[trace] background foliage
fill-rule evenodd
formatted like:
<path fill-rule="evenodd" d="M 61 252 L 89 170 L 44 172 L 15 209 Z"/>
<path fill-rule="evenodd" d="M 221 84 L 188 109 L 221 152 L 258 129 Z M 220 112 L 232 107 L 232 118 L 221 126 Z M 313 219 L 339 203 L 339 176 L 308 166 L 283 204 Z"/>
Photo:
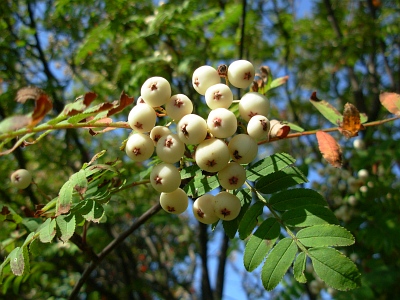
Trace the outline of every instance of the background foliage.
<path fill-rule="evenodd" d="M 54 108 L 51 117 L 58 116 L 65 104 L 88 91 L 93 91 L 100 95 L 98 101 L 118 99 L 122 90 L 137 99 L 141 84 L 150 76 L 162 76 L 173 82 L 174 92 L 185 93 L 195 103 L 197 112 L 205 113 L 206 108 L 191 86 L 191 74 L 199 65 L 208 64 L 215 66 L 241 58 L 249 59 L 256 65 L 268 65 L 274 77 L 289 75 L 287 84 L 267 94 L 273 106 L 271 117 L 290 121 L 308 130 L 331 127 L 308 101 L 313 91 L 341 111 L 346 102 L 351 102 L 372 121 L 387 117 L 388 113 L 382 109 L 378 98 L 381 91 L 400 92 L 399 64 L 400 50 L 398 1 L 342 1 L 326 0 L 307 2 L 306 7 L 299 1 L 170 1 L 161 5 L 145 1 L 28 1 L 2 1 L 0 70 L 1 74 L 0 118 L 31 111 L 29 104 L 19 105 L 13 100 L 19 88 L 33 84 L 46 91 L 53 100 Z M 281 287 L 268 295 L 280 298 L 294 298 L 306 295 L 313 300 L 328 292 L 335 298 L 397 298 L 400 293 L 399 286 L 400 242 L 396 237 L 400 227 L 399 182 L 398 121 L 368 128 L 359 134 L 365 146 L 355 148 L 352 141 L 336 136 L 343 149 L 344 163 L 341 169 L 331 167 L 321 158 L 314 135 L 264 145 L 259 152 L 260 158 L 283 151 L 296 158 L 296 164 L 312 181 L 312 187 L 322 194 L 342 225 L 355 235 L 355 244 L 344 250 L 357 265 L 362 274 L 362 287 L 348 292 L 340 292 L 328 288 L 316 278 L 312 269 L 306 268 L 307 285 L 300 285 L 290 276 L 285 277 Z M 89 277 L 81 293 L 81 298 L 96 299 L 100 297 L 128 299 L 222 298 L 229 286 L 224 273 L 227 264 L 237 267 L 227 256 L 243 251 L 243 245 L 222 235 L 220 226 L 214 231 L 193 221 L 189 214 L 179 218 L 159 212 L 103 261 Z M 10 155 L 0 157 L 1 179 L 0 202 L 19 214 L 29 217 L 38 205 L 47 203 L 47 197 L 54 198 L 65 182 L 103 148 L 108 151 L 97 161 L 104 163 L 120 158 L 124 165 L 118 169 L 128 180 L 143 171 L 140 165 L 130 162 L 118 148 L 127 135 L 126 130 L 117 130 L 92 137 L 86 129 L 53 132 L 38 143 L 24 148 L 18 148 Z M 5 298 L 18 296 L 24 299 L 67 298 L 78 281 L 93 253 L 98 253 L 112 240 L 158 201 L 158 195 L 144 185 L 123 191 L 112 197 L 107 209 L 107 222 L 80 228 L 87 231 L 84 243 L 76 236 L 68 243 L 57 240 L 43 247 L 38 243 L 37 255 L 30 265 L 31 273 L 16 278 L 6 267 L 1 292 Z M 13 213 L 13 219 L 2 221 L 0 257 L 5 257 L 26 238 L 26 232 Z M 8 185 L 9 174 L 18 167 L 32 170 L 37 185 L 20 192 Z M 243 290 L 250 299 L 267 297 L 258 275 L 237 270 L 242 278 Z M 218 249 L 216 263 L 210 267 L 210 244 Z M 115 121 L 127 119 L 125 111 L 112 117 Z M 358 175 L 361 168 L 368 171 L 368 177 Z"/>

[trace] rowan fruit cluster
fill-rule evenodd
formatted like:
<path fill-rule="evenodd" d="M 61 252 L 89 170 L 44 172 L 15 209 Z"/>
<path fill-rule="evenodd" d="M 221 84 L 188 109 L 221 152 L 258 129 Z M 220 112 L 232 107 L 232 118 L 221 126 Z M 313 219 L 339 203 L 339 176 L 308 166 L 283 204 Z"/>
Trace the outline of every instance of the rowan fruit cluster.
<path fill-rule="evenodd" d="M 163 77 L 151 77 L 144 82 L 141 88 L 141 94 L 136 104 L 129 113 L 128 122 L 133 131 L 126 143 L 125 152 L 133 161 L 142 162 L 151 158 L 155 153 L 162 162 L 151 169 L 150 182 L 153 188 L 160 193 L 160 204 L 165 211 L 175 214 L 183 213 L 188 208 L 188 197 L 181 187 L 180 168 L 189 164 L 193 159 L 201 170 L 216 174 L 223 190 L 216 195 L 205 194 L 195 200 L 193 206 L 193 214 L 201 223 L 210 224 L 220 220 L 234 220 L 240 212 L 241 202 L 237 196 L 229 192 L 242 187 L 246 179 L 245 165 L 253 161 L 258 154 L 258 140 L 268 140 L 270 132 L 270 122 L 267 117 L 269 110 L 269 100 L 262 94 L 255 92 L 248 92 L 239 101 L 235 101 L 230 87 L 247 88 L 252 85 L 255 77 L 255 67 L 247 60 L 238 60 L 229 65 L 225 73 L 221 73 L 211 66 L 201 66 L 194 71 L 192 78 L 193 88 L 204 97 L 205 101 L 210 110 L 206 119 L 194 113 L 192 101 L 184 94 L 172 95 L 170 83 Z M 156 125 L 157 119 L 161 117 L 160 112 L 172 120 L 165 126 Z M 246 133 L 237 134 L 239 118 L 242 124 L 247 124 Z M 238 102 L 239 117 L 232 112 L 232 104 Z M 226 83 L 221 83 L 221 78 L 226 78 Z M 195 149 L 191 154 L 189 149 Z"/>

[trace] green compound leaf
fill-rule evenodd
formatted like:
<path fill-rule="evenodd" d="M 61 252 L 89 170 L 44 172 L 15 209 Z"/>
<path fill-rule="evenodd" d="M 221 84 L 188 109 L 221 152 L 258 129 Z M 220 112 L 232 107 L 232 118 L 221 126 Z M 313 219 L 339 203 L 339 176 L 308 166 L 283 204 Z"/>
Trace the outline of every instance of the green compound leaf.
<path fill-rule="evenodd" d="M 190 166 L 185 168 L 180 171 L 181 179 L 185 179 L 193 177 L 197 175 L 197 174 L 201 174 L 201 171 L 198 165 L 192 165 Z"/>
<path fill-rule="evenodd" d="M 14 275 L 19 276 L 23 274 L 25 265 L 23 252 L 23 248 L 17 247 L 10 253 L 10 264 L 11 270 Z"/>
<path fill-rule="evenodd" d="M 314 106 L 326 119 L 332 123 L 332 124 L 337 125 L 343 120 L 343 116 L 342 115 L 337 109 L 327 102 L 328 101 L 318 99 L 315 91 L 310 98 L 310 101 Z"/>
<path fill-rule="evenodd" d="M 280 234 L 280 226 L 276 218 L 268 218 L 262 223 L 250 238 L 246 245 L 243 258 L 244 258 L 244 265 L 247 271 L 251 272 L 259 266 L 264 259 L 270 249 L 272 248 Z"/>
<path fill-rule="evenodd" d="M 75 215 L 74 215 L 68 214 L 70 215 L 61 215 L 56 218 L 56 222 L 61 233 L 60 239 L 64 242 L 66 242 L 71 238 L 75 231 L 76 226 L 76 222 Z"/>
<path fill-rule="evenodd" d="M 256 183 L 256 188 L 260 192 L 264 194 L 271 194 L 288 188 L 295 185 L 305 183 L 308 181 L 307 179 L 298 168 L 294 167 L 289 167 L 284 169 L 268 175 L 261 178 Z"/>
<path fill-rule="evenodd" d="M 302 283 L 306 283 L 307 281 L 306 277 L 304 273 L 306 265 L 306 255 L 304 252 L 300 252 L 297 256 L 294 262 L 293 269 L 294 277 L 298 282 Z"/>
<path fill-rule="evenodd" d="M 245 213 L 239 225 L 238 232 L 239 230 L 239 238 L 243 240 L 247 238 L 251 233 L 257 224 L 258 220 L 258 215 L 259 217 L 262 213 L 265 205 L 262 201 L 258 201 L 248 209 Z"/>
<path fill-rule="evenodd" d="M 56 220 L 54 219 L 50 219 L 49 217 L 40 227 L 39 234 L 39 238 L 42 243 L 47 243 L 51 242 L 54 237 L 56 233 Z"/>
<path fill-rule="evenodd" d="M 356 288 L 361 285 L 361 276 L 355 264 L 351 260 L 336 249 L 324 247 L 312 248 L 308 250 L 308 254 L 312 261 L 313 266 L 316 273 L 326 284 L 338 290 L 344 291 Z"/>
<path fill-rule="evenodd" d="M 288 154 L 284 153 L 276 153 L 263 159 L 257 162 L 249 167 L 246 172 L 246 176 L 247 180 L 251 181 L 255 181 L 261 177 L 268 175 L 275 172 L 283 169 L 291 165 L 295 162 L 295 159 Z"/>
<path fill-rule="evenodd" d="M 90 221 L 98 223 L 103 216 L 104 214 L 104 210 L 103 206 L 95 201 L 89 199 L 86 202 L 81 208 L 78 212 L 88 221 Z"/>
<path fill-rule="evenodd" d="M 239 225 L 243 217 L 247 211 L 252 199 L 251 193 L 249 189 L 245 189 L 239 191 L 235 193 L 238 198 L 240 199 L 241 203 L 241 210 L 238 216 L 234 220 L 228 221 L 224 221 L 222 222 L 225 233 L 227 234 L 230 239 L 234 238 L 238 230 Z"/>
<path fill-rule="evenodd" d="M 289 226 L 300 227 L 305 227 L 324 224 L 328 223 L 333 224 L 337 224 L 338 220 L 337 219 L 331 210 L 325 207 L 314 205 L 309 205 L 311 206 L 306 206 L 286 211 L 286 212 L 282 214 L 282 220 L 285 224 Z"/>
<path fill-rule="evenodd" d="M 296 235 L 298 239 L 304 246 L 309 247 L 315 247 L 338 246 L 348 246 L 354 244 L 355 239 L 351 233 L 341 226 L 328 224 L 322 225 L 317 225 L 305 228 L 300 230 Z"/>
<path fill-rule="evenodd" d="M 215 176 L 203 176 L 199 178 L 198 175 L 194 178 L 188 183 L 184 189 L 188 196 L 193 197 L 198 197 L 220 186 L 217 176 L 213 175 Z"/>
<path fill-rule="evenodd" d="M 280 211 L 291 210 L 289 209 L 298 208 L 303 206 L 312 205 L 327 206 L 327 201 L 323 198 L 324 197 L 314 190 L 302 188 L 298 188 L 296 189 L 292 189 L 280 192 L 275 194 L 270 197 L 269 202 L 273 209 Z"/>
<path fill-rule="evenodd" d="M 262 268 L 261 277 L 264 288 L 268 291 L 273 290 L 277 286 L 284 276 L 292 263 L 295 257 L 298 250 L 297 246 L 294 240 L 290 238 L 284 238 L 278 242 L 278 243 L 271 251 L 268 255 Z"/>

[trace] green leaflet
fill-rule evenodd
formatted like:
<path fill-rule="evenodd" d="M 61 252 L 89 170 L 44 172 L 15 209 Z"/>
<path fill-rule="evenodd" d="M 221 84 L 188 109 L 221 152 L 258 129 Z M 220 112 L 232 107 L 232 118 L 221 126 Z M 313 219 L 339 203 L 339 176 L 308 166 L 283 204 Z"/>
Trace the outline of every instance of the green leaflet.
<path fill-rule="evenodd" d="M 262 281 L 264 288 L 268 291 L 270 291 L 276 287 L 282 279 L 286 273 L 293 261 L 298 250 L 297 246 L 294 240 L 290 238 L 284 238 L 278 242 L 278 243 L 271 251 L 268 255 L 263 266 L 261 276 Z"/>
<path fill-rule="evenodd" d="M 235 236 L 238 229 L 240 223 L 248 208 L 249 207 L 252 200 L 251 193 L 249 189 L 243 189 L 234 194 L 240 199 L 242 207 L 238 217 L 233 220 L 229 221 L 223 221 L 223 227 L 225 232 L 228 236 L 229 238 L 233 239 Z"/>
<path fill-rule="evenodd" d="M 85 173 L 85 170 L 81 169 L 80 171 L 74 174 L 69 178 L 69 182 L 70 182 L 74 190 L 83 195 L 87 189 L 88 183 Z"/>
<path fill-rule="evenodd" d="M 258 191 L 264 194 L 271 194 L 282 190 L 298 184 L 305 183 L 308 181 L 307 179 L 298 168 L 294 167 L 288 167 L 284 169 L 268 175 L 261 178 L 256 182 L 256 187 Z"/>
<path fill-rule="evenodd" d="M 10 258 L 10 266 L 12 271 L 14 275 L 19 276 L 23 274 L 24 272 L 25 264 L 24 259 L 23 248 L 19 247 L 17 247 L 9 254 Z"/>
<path fill-rule="evenodd" d="M 70 209 L 72 200 L 73 186 L 72 186 L 70 181 L 68 181 L 64 183 L 64 184 L 61 188 L 59 194 L 57 202 L 56 211 L 56 215 L 61 215 L 59 214 L 67 213 Z"/>
<path fill-rule="evenodd" d="M 314 92 L 310 99 L 311 105 L 312 103 L 316 109 L 329 121 L 334 125 L 338 125 L 343 119 L 343 117 L 341 113 L 334 107 L 329 103 L 327 101 L 318 99 L 315 92 Z"/>
<path fill-rule="evenodd" d="M 356 288 L 361 285 L 361 276 L 355 264 L 348 258 L 336 249 L 325 247 L 318 248 L 312 248 L 307 251 L 312 261 L 314 269 L 317 275 L 331 287 L 343 291 Z"/>
<path fill-rule="evenodd" d="M 328 208 L 320 206 L 314 205 L 309 205 L 311 206 L 306 206 L 289 210 L 282 214 L 282 220 L 286 225 L 290 226 L 301 227 L 305 227 L 329 223 L 337 225 L 338 221 L 332 211 Z"/>
<path fill-rule="evenodd" d="M 198 197 L 220 186 L 220 185 L 218 181 L 217 176 L 213 175 L 215 176 L 203 176 L 202 178 L 198 178 L 197 176 L 190 181 L 185 187 L 184 189 L 188 196 L 193 197 Z"/>
<path fill-rule="evenodd" d="M 61 215 L 56 218 L 56 222 L 60 231 L 61 234 L 60 239 L 64 242 L 66 242 L 71 238 L 75 231 L 76 224 L 75 215 L 74 215 L 68 214 L 70 215 Z"/>
<path fill-rule="evenodd" d="M 354 244 L 355 240 L 352 234 L 344 228 L 340 226 L 336 225 L 328 224 L 322 225 L 317 225 L 309 227 L 302 229 L 298 232 L 296 236 L 303 245 L 307 247 L 313 247 L 336 246 L 348 246 Z"/>
<path fill-rule="evenodd" d="M 239 238 L 243 240 L 244 239 L 248 237 L 253 230 L 257 224 L 257 220 L 258 216 L 262 214 L 265 205 L 262 201 L 258 201 L 250 207 L 245 213 L 239 225 L 238 232 L 239 230 Z"/>
<path fill-rule="evenodd" d="M 301 188 L 292 189 L 280 192 L 275 194 L 270 197 L 269 202 L 273 209 L 277 210 L 282 211 L 288 210 L 294 208 L 298 208 L 302 206 L 313 205 L 327 206 L 326 200 L 317 192 L 313 190 L 309 189 Z"/>
<path fill-rule="evenodd" d="M 90 221 L 98 223 L 103 216 L 104 214 L 104 210 L 103 206 L 95 201 L 89 199 L 86 202 L 79 210 L 79 213 L 88 221 Z"/>
<path fill-rule="evenodd" d="M 39 234 L 39 238 L 42 243 L 47 243 L 51 242 L 54 237 L 56 233 L 56 220 L 54 219 L 48 218 L 40 227 Z"/>
<path fill-rule="evenodd" d="M 300 252 L 297 256 L 294 262 L 293 269 L 294 278 L 299 282 L 301 283 L 305 283 L 308 281 L 307 280 L 304 273 L 306 265 L 306 255 L 304 252 Z"/>
<path fill-rule="evenodd" d="M 201 175 L 201 171 L 199 167 L 196 164 L 186 167 L 180 171 L 181 179 L 185 179 L 193 177 L 200 173 Z"/>
<path fill-rule="evenodd" d="M 277 171 L 281 170 L 286 167 L 292 165 L 296 160 L 288 154 L 284 153 L 276 153 L 259 161 L 248 167 L 246 172 L 246 176 L 247 180 L 251 181 L 255 181 L 261 177 L 265 176 Z"/>
<path fill-rule="evenodd" d="M 251 272 L 259 266 L 264 259 L 270 249 L 272 248 L 280 234 L 280 226 L 276 218 L 268 218 L 262 223 L 250 238 L 246 245 L 243 258 L 244 258 L 244 265 L 247 271 Z"/>

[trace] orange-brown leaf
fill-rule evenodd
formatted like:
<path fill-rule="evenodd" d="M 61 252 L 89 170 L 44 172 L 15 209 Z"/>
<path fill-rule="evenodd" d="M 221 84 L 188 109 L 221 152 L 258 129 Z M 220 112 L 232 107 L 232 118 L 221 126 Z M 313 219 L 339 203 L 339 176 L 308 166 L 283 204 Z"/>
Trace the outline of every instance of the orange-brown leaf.
<path fill-rule="evenodd" d="M 385 93 L 381 93 L 379 97 L 381 104 L 390 112 L 396 115 L 400 115 L 400 94 L 395 93 L 383 92 Z"/>
<path fill-rule="evenodd" d="M 114 106 L 114 108 L 110 109 L 107 115 L 108 117 L 117 113 L 121 111 L 127 106 L 132 104 L 134 100 L 134 97 L 130 97 L 123 91 L 122 90 L 119 101 L 118 100 L 113 102 Z"/>
<path fill-rule="evenodd" d="M 358 133 L 360 130 L 364 129 L 364 127 L 361 123 L 360 114 L 358 110 L 354 105 L 350 103 L 346 103 L 344 108 L 343 117 L 343 122 L 339 125 L 339 130 L 347 139 L 358 135 Z"/>
<path fill-rule="evenodd" d="M 30 123 L 29 126 L 32 127 L 39 123 L 52 108 L 53 107 L 52 103 L 47 94 L 43 93 L 41 94 L 40 94 L 36 100 L 35 104 L 35 108 L 32 114 L 32 118 Z"/>
<path fill-rule="evenodd" d="M 333 166 L 338 168 L 341 167 L 342 163 L 342 152 L 340 146 L 332 136 L 322 131 L 317 131 L 316 136 L 318 141 L 319 149 L 323 156 L 325 160 L 326 160 Z"/>

